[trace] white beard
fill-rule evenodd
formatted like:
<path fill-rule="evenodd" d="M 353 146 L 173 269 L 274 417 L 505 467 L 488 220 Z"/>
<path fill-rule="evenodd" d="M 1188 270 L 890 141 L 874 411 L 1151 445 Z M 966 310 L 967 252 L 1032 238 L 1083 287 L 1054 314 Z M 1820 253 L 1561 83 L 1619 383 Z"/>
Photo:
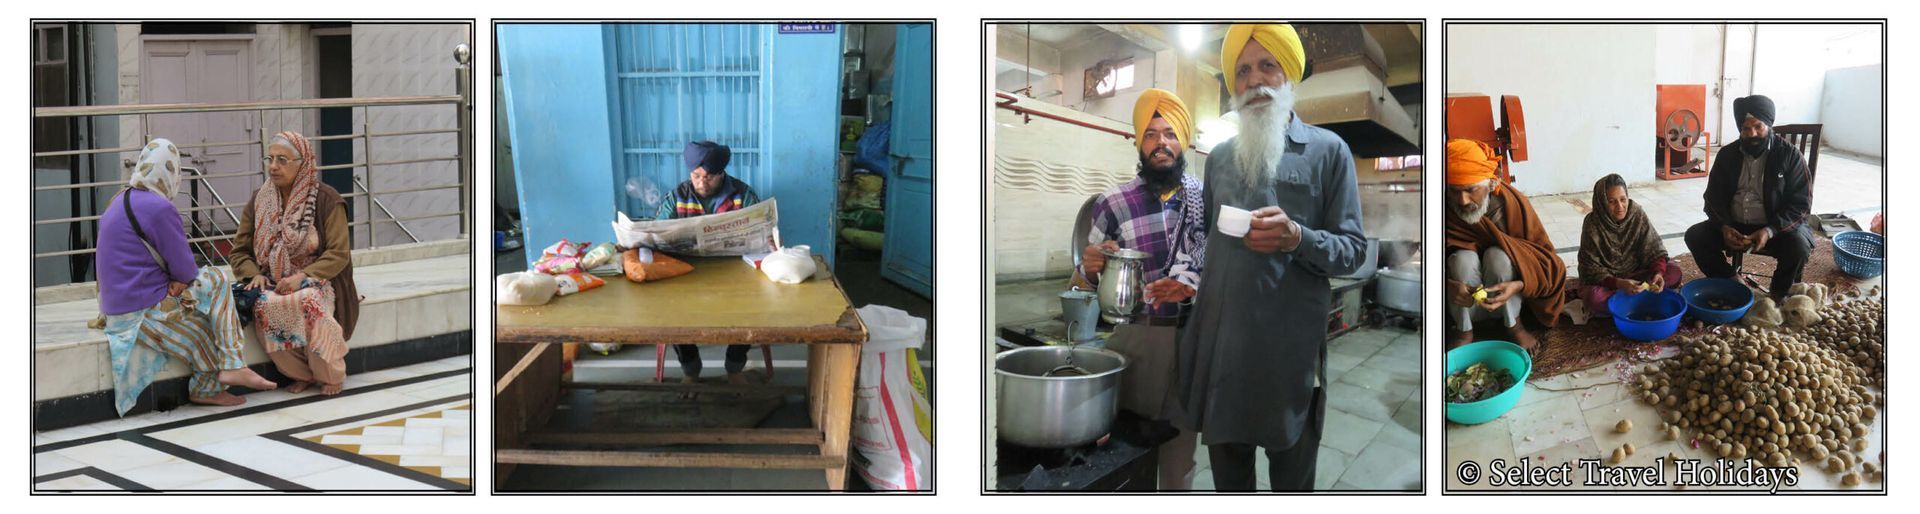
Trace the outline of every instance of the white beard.
<path fill-rule="evenodd" d="M 1493 201 L 1490 193 L 1486 199 L 1463 210 L 1459 207 L 1454 206 L 1450 204 L 1449 206 L 1467 225 L 1477 225 L 1490 211 L 1491 202 Z M 1490 189 L 1494 183 L 1490 180 L 1485 183 Z"/>
<path fill-rule="evenodd" d="M 1279 88 L 1259 87 L 1236 96 L 1232 100 L 1233 111 L 1238 115 L 1238 130 L 1233 147 L 1235 160 L 1240 170 L 1242 179 L 1247 187 L 1257 189 L 1267 188 L 1276 174 L 1279 162 L 1287 145 L 1286 130 L 1291 119 L 1294 96 L 1292 84 L 1288 83 Z M 1252 106 L 1247 105 L 1248 101 L 1261 97 L 1269 98 L 1269 102 Z"/>

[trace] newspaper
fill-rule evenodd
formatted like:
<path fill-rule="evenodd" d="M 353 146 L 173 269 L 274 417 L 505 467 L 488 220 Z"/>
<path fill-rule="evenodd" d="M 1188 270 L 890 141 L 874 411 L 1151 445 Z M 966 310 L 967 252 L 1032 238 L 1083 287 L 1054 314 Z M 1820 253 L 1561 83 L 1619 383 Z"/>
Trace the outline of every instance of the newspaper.
<path fill-rule="evenodd" d="M 646 221 L 633 221 L 622 211 L 612 225 L 616 239 L 622 248 L 650 248 L 678 255 L 695 256 L 735 256 L 753 253 L 765 253 L 778 246 L 778 218 L 776 200 L 768 197 L 763 201 L 736 211 L 678 219 Z"/>

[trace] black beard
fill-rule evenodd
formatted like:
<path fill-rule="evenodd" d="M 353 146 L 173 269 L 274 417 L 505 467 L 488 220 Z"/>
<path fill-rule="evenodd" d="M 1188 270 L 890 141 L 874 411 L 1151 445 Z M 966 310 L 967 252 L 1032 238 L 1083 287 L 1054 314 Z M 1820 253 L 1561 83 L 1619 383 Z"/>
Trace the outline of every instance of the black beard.
<path fill-rule="evenodd" d="M 1750 157 L 1759 157 L 1766 151 L 1768 139 L 1771 134 L 1755 138 L 1743 138 L 1740 142 L 1742 152 Z"/>
<path fill-rule="evenodd" d="M 1186 163 L 1183 153 L 1175 153 L 1175 160 L 1172 165 L 1164 168 L 1159 168 L 1152 165 L 1150 161 L 1150 155 L 1142 155 L 1138 167 L 1138 174 L 1148 185 L 1165 186 L 1179 183 L 1179 178 L 1183 174 Z"/>

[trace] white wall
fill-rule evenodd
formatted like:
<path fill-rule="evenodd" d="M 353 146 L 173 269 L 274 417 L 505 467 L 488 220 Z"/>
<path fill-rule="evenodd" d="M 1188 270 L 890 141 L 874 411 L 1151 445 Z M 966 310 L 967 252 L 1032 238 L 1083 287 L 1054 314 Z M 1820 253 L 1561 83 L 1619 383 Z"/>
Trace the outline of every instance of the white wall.
<path fill-rule="evenodd" d="M 1655 32 L 1651 26 L 1611 26 L 1577 25 L 1525 26 L 1508 25 L 1458 26 L 1447 27 L 1447 92 L 1520 96 L 1526 115 L 1530 161 L 1514 163 L 1515 187 L 1528 195 L 1588 191 L 1595 180 L 1610 173 L 1619 173 L 1631 182 L 1653 180 L 1651 153 L 1655 96 Z"/>
<path fill-rule="evenodd" d="M 1820 123 L 1824 124 L 1822 135 L 1825 144 L 1840 150 L 1877 157 L 1883 156 L 1883 66 L 1875 64 L 1826 71 L 1820 110 Z"/>
<path fill-rule="evenodd" d="M 1881 34 L 1877 25 L 1760 25 L 1756 32 L 1753 92 L 1770 97 L 1777 106 L 1776 124 L 1803 123 L 1817 123 L 1821 121 L 1822 92 L 1826 79 L 1826 70 L 1879 63 Z"/>
<path fill-rule="evenodd" d="M 1068 276 L 1073 261 L 1069 243 L 1074 219 L 1085 200 L 1137 175 L 1138 153 L 1131 141 L 1118 135 L 1038 117 L 1028 121 L 1013 111 L 995 108 L 992 116 L 993 171 L 991 189 L 996 198 L 992 221 L 994 277 L 998 282 Z M 1131 131 L 1130 125 L 1024 98 L 1017 104 L 1122 131 Z M 1198 178 L 1204 169 L 1206 157 L 1196 152 L 1187 153 L 1187 173 Z"/>

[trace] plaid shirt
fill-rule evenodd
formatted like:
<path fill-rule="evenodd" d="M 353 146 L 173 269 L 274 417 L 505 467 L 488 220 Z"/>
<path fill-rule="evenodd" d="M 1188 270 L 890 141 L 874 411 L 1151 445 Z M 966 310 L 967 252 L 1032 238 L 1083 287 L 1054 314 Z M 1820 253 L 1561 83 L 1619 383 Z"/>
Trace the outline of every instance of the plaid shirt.
<path fill-rule="evenodd" d="M 1102 194 L 1094 204 L 1092 226 L 1087 243 L 1096 244 L 1110 240 L 1116 241 L 1120 247 L 1142 251 L 1149 255 L 1144 267 L 1146 284 L 1168 277 L 1197 290 L 1204 256 L 1206 231 L 1201 183 L 1193 177 L 1181 174 L 1181 186 L 1164 202 L 1145 187 L 1144 181 L 1137 177 Z M 1156 316 L 1177 316 L 1181 312 L 1178 304 L 1162 304 L 1144 309 L 1144 313 Z M 1086 275 L 1083 270 L 1076 270 L 1090 283 L 1097 284 L 1099 277 Z"/>

